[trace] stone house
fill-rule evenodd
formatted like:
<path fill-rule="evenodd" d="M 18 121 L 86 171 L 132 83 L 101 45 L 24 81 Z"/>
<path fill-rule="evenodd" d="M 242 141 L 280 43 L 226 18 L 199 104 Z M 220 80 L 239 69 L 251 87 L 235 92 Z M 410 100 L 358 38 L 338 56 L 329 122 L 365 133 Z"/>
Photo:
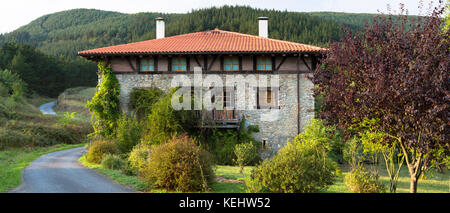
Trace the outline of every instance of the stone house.
<path fill-rule="evenodd" d="M 212 102 L 220 103 L 225 108 L 209 110 L 217 128 L 236 128 L 241 119 L 245 118 L 247 125 L 259 125 L 260 132 L 254 134 L 255 138 L 262 142 L 269 154 L 277 150 L 302 131 L 314 114 L 313 83 L 308 79 L 322 54 L 323 48 L 297 43 L 268 38 L 268 17 L 259 17 L 259 36 L 249 35 L 217 29 L 180 35 L 165 37 L 164 32 L 165 19 L 160 18 L 156 19 L 156 39 L 77 52 L 79 55 L 89 60 L 106 62 L 112 69 L 120 83 L 121 101 L 121 108 L 128 113 L 129 95 L 134 88 L 158 88 L 166 91 L 172 87 L 174 79 L 182 77 L 188 82 L 182 86 L 194 87 L 196 70 L 200 70 L 203 79 L 214 74 L 224 81 L 229 77 L 240 76 L 240 80 L 225 85 L 219 93 L 215 92 L 212 96 Z M 264 84 L 245 84 L 246 92 L 243 96 L 236 87 L 244 79 L 249 81 L 253 80 L 271 82 Z M 241 108 L 236 107 L 239 97 L 249 100 L 251 107 Z M 271 81 L 279 83 L 274 87 Z M 202 91 L 209 89 L 203 86 Z"/>

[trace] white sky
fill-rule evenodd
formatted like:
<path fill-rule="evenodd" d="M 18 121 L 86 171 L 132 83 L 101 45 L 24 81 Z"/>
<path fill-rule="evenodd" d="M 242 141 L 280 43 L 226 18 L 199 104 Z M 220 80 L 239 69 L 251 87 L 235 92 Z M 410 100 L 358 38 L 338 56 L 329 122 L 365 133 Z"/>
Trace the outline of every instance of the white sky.
<path fill-rule="evenodd" d="M 93 8 L 102 10 L 115 11 L 126 13 L 148 12 L 181 13 L 185 13 L 195 9 L 226 5 L 248 5 L 252 7 L 303 12 L 318 11 L 353 12 L 354 13 L 378 13 L 378 10 L 386 12 L 388 3 L 392 9 L 398 9 L 400 3 L 404 3 L 410 14 L 419 15 L 419 0 L 9 0 L 1 3 L 0 8 L 0 33 L 10 32 L 22 26 L 43 15 L 60 11 L 78 8 Z M 424 0 L 424 13 L 428 7 L 430 0 Z"/>

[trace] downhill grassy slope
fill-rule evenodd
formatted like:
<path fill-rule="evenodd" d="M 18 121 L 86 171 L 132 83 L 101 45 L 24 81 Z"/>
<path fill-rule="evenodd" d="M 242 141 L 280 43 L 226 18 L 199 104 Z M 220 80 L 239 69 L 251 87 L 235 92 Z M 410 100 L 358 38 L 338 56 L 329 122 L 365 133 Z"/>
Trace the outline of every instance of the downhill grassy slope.
<path fill-rule="evenodd" d="M 70 88 L 66 90 L 58 96 L 57 106 L 56 104 L 55 110 L 57 113 L 62 114 L 67 113 L 71 113 L 75 112 L 75 116 L 84 120 L 89 120 L 91 115 L 89 111 L 86 107 L 87 101 L 91 100 L 94 95 L 96 91 L 96 87 L 78 87 L 74 88 Z"/>

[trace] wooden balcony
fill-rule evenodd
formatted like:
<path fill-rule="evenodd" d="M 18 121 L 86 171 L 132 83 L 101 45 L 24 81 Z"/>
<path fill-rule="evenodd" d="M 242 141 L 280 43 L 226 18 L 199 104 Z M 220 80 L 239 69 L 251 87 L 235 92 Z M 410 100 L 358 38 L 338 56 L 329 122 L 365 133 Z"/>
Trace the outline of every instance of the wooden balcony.
<path fill-rule="evenodd" d="M 225 110 L 217 110 L 209 111 L 205 113 L 201 113 L 198 115 L 203 116 L 203 120 L 209 120 L 212 122 L 207 122 L 201 126 L 204 128 L 239 128 L 240 122 L 240 118 L 238 114 L 235 110 L 229 110 L 223 109 Z"/>
<path fill-rule="evenodd" d="M 217 122 L 238 122 L 239 120 L 239 119 L 235 111 L 236 110 L 229 110 L 223 109 L 225 110 L 214 110 L 212 111 L 213 115 L 213 119 Z"/>

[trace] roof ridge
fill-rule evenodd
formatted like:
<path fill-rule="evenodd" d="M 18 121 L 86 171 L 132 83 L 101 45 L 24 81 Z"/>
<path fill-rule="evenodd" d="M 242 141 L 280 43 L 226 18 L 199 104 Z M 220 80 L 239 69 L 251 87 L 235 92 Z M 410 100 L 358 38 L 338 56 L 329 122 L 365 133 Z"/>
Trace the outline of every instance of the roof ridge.
<path fill-rule="evenodd" d="M 144 53 L 147 52 L 198 52 L 219 51 L 256 52 L 260 51 L 262 52 L 269 51 L 280 52 L 287 51 L 285 52 L 297 51 L 301 52 L 312 51 L 316 52 L 326 50 L 326 48 L 305 44 L 264 37 L 219 29 L 214 29 L 170 36 L 162 38 L 148 40 L 97 48 L 78 52 L 78 54 L 84 54 L 95 53 L 99 54 L 104 53 L 115 53 L 138 52 Z"/>
<path fill-rule="evenodd" d="M 223 30 L 217 28 L 218 31 L 226 32 L 227 33 L 236 34 L 238 35 L 251 37 L 261 39 L 266 39 L 279 42 L 290 44 L 299 45 L 303 45 L 311 47 L 319 48 L 324 49 L 324 48 L 312 45 L 300 43 L 289 41 L 282 40 L 271 38 L 267 38 L 259 36 L 248 34 L 236 32 Z"/>

